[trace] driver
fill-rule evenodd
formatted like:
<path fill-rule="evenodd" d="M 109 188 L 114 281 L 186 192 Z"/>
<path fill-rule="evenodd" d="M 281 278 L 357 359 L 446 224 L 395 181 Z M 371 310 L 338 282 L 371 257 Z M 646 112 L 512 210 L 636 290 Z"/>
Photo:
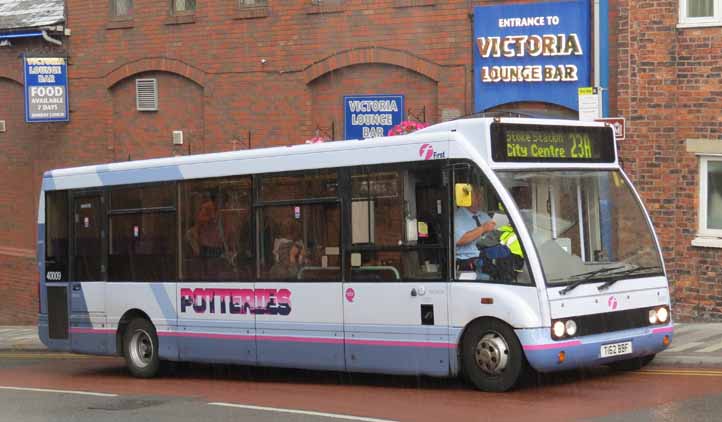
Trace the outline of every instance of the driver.
<path fill-rule="evenodd" d="M 475 184 L 472 191 L 472 202 L 470 207 L 457 207 L 454 217 L 454 239 L 456 247 L 456 253 L 457 269 L 464 271 L 476 271 L 476 261 L 479 256 L 479 251 L 475 243 L 482 235 L 495 229 L 496 223 L 490 218 L 486 212 L 482 212 L 486 205 L 484 199 L 484 186 Z"/>

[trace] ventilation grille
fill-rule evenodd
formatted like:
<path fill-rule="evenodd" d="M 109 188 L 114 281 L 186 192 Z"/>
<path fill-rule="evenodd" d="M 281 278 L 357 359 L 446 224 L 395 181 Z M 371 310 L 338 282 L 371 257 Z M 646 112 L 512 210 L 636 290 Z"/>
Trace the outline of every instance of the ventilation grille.
<path fill-rule="evenodd" d="M 137 111 L 158 111 L 158 104 L 157 79 L 136 79 L 136 93 Z"/>

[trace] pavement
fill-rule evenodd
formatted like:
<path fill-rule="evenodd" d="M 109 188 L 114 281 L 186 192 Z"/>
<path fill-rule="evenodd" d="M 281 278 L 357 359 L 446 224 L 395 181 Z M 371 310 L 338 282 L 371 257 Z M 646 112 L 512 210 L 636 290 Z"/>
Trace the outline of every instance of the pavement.
<path fill-rule="evenodd" d="M 722 323 L 676 323 L 673 341 L 670 348 L 658 354 L 652 364 L 656 365 L 709 366 L 722 367 Z M 39 339 L 36 326 L 0 326 L 0 351 L 41 351 L 46 349 Z"/>

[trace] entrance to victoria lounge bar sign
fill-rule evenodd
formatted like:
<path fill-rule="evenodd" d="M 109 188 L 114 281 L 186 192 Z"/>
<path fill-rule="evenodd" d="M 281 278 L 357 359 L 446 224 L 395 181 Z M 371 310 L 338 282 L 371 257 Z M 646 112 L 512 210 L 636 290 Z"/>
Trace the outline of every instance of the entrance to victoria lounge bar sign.
<path fill-rule="evenodd" d="M 589 86 L 591 62 L 589 1 L 571 1 L 514 5 L 482 6 L 474 7 L 474 82 L 475 112 L 481 112 L 499 105 L 518 102 L 543 102 L 557 104 L 573 110 L 578 110 L 577 87 Z"/>

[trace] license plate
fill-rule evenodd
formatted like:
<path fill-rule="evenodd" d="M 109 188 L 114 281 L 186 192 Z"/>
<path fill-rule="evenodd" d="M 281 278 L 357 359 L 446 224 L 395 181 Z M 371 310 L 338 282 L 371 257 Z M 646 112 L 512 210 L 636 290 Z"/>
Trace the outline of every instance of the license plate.
<path fill-rule="evenodd" d="M 632 342 L 622 342 L 620 343 L 602 345 L 600 349 L 600 354 L 602 358 L 630 354 L 633 352 L 632 347 Z"/>

